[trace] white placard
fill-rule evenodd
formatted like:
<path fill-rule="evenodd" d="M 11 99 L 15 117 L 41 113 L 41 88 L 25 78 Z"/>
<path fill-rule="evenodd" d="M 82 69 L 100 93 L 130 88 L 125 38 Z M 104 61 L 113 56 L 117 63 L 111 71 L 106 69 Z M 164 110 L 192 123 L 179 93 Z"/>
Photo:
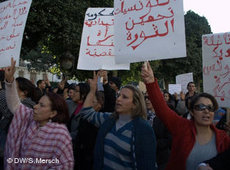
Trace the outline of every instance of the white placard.
<path fill-rule="evenodd" d="M 22 40 L 27 17 L 29 12 L 30 6 L 32 1 L 30 0 L 11 0 L 0 3 L 0 67 L 4 67 L 9 66 L 11 61 L 10 58 L 13 57 L 16 62 L 16 66 L 20 65 L 19 64 L 20 53 Z"/>
<path fill-rule="evenodd" d="M 220 106 L 225 107 L 230 107 L 230 32 L 226 33 L 213 34 L 203 35 L 202 38 L 202 45 L 203 67 L 203 78 L 204 92 L 206 92 L 212 94 L 217 100 Z"/>
<path fill-rule="evenodd" d="M 129 64 L 115 64 L 114 53 L 114 13 L 113 15 L 114 9 L 112 8 L 88 8 L 85 17 L 80 50 L 77 68 L 83 70 L 97 70 L 101 69 L 108 70 L 129 70 Z"/>
<path fill-rule="evenodd" d="M 169 93 L 173 95 L 175 93 L 180 94 L 181 90 L 182 92 L 181 84 L 169 84 Z"/>
<path fill-rule="evenodd" d="M 193 73 L 184 73 L 186 74 L 181 74 L 176 76 L 176 84 L 181 84 L 182 91 L 185 93 L 187 92 L 187 86 L 189 82 L 193 82 Z"/>
<path fill-rule="evenodd" d="M 129 63 L 149 60 L 153 60 L 173 58 L 186 57 L 185 31 L 184 24 L 184 20 L 183 1 L 175 0 L 118 0 L 114 0 L 115 28 L 115 46 L 116 63 Z"/>

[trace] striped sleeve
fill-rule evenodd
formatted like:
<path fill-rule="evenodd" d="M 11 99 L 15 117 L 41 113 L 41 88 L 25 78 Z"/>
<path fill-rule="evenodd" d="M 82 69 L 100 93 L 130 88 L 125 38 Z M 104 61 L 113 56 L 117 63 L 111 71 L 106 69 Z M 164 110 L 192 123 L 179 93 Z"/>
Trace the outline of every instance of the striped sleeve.
<path fill-rule="evenodd" d="M 87 121 L 91 123 L 97 127 L 100 127 L 104 122 L 111 114 L 112 113 L 106 112 L 97 112 L 91 107 L 86 107 L 88 108 L 83 108 L 80 112 L 82 118 L 87 120 Z"/>

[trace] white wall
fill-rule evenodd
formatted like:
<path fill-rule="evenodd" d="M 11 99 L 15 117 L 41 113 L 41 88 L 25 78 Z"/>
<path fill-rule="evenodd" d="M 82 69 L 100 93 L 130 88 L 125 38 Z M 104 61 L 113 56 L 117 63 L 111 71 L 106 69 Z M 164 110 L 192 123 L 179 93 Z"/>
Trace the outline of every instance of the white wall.
<path fill-rule="evenodd" d="M 59 82 L 62 80 L 58 78 L 58 76 L 51 73 L 47 71 L 45 72 L 39 72 L 34 70 L 28 71 L 27 67 L 23 67 L 19 66 L 20 67 L 16 67 L 15 76 L 15 77 L 19 77 L 21 72 L 22 73 L 23 73 L 22 77 L 26 78 L 32 81 L 31 76 L 31 74 L 37 75 L 34 77 L 36 77 L 34 81 L 35 85 L 37 81 L 40 80 L 44 79 L 43 76 L 45 74 L 47 74 L 48 78 L 50 82 Z M 68 80 L 68 83 L 78 83 L 78 81 L 76 80 Z"/>
<path fill-rule="evenodd" d="M 43 76 L 45 74 L 47 74 L 48 78 L 50 82 L 60 82 L 61 80 L 62 79 L 58 79 L 56 75 L 54 75 L 47 71 L 45 72 L 39 72 L 34 70 L 28 71 L 29 70 L 25 67 L 17 67 L 15 73 L 15 77 L 19 77 L 20 75 L 20 73 L 22 73 L 22 77 L 26 78 L 30 80 L 31 80 L 31 74 L 37 75 L 35 77 L 35 84 L 38 80 L 43 79 L 44 79 Z"/>

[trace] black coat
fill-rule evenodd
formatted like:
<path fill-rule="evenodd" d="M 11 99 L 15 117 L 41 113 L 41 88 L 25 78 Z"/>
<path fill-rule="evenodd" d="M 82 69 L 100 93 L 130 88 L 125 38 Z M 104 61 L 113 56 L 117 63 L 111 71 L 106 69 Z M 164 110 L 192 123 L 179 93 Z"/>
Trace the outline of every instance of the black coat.
<path fill-rule="evenodd" d="M 107 84 L 103 85 L 104 91 L 104 98 L 105 96 L 104 103 L 104 108 L 100 111 L 103 112 L 114 112 L 116 99 L 116 91 L 111 88 L 108 82 Z"/>
<path fill-rule="evenodd" d="M 229 164 L 230 156 L 230 147 L 229 149 L 219 154 L 215 157 L 207 161 L 204 162 L 207 163 L 214 169 L 212 170 L 230 170 L 230 162 Z"/>
<path fill-rule="evenodd" d="M 158 166 L 164 164 L 165 164 L 169 161 L 168 160 L 170 154 L 172 139 L 171 135 L 165 126 L 157 116 L 156 116 L 153 121 L 153 127 L 155 134 L 157 142 L 157 151 L 156 155 L 157 161 Z"/>

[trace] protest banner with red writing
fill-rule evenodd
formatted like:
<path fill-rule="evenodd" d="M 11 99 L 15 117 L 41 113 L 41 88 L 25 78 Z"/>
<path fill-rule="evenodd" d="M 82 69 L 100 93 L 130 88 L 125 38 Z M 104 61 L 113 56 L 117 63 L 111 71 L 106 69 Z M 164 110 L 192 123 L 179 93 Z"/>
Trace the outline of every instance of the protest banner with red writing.
<path fill-rule="evenodd" d="M 112 8 L 88 8 L 85 17 L 80 50 L 77 68 L 83 70 L 96 70 L 100 69 L 109 70 L 129 70 L 129 64 L 115 64 L 114 45 L 114 13 L 113 15 L 114 9 Z"/>
<path fill-rule="evenodd" d="M 150 60 L 185 57 L 186 55 L 185 35 L 184 20 L 183 1 L 179 0 L 115 0 L 114 3 L 115 25 L 115 46 L 116 44 L 115 52 L 116 58 L 116 63 L 129 63 Z"/>
<path fill-rule="evenodd" d="M 225 107 L 229 107 L 230 101 L 230 32 L 226 33 L 213 34 L 203 35 L 202 38 L 202 45 L 203 67 L 203 80 L 204 92 L 206 92 L 212 94 L 217 100 L 220 106 Z"/>
<path fill-rule="evenodd" d="M 16 61 L 16 65 L 18 66 L 19 65 L 19 61 L 21 46 L 23 35 L 24 30 L 31 3 L 33 1 L 29 0 L 9 0 L 11 1 L 7 1 L 0 3 L 0 67 L 5 67 L 10 65 L 10 58 L 13 57 Z"/>

